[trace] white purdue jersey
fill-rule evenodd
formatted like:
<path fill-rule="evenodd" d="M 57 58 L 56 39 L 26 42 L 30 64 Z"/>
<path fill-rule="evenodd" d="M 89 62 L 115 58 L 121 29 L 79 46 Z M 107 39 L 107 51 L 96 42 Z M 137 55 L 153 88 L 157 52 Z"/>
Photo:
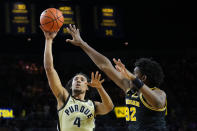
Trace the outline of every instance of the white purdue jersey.
<path fill-rule="evenodd" d="M 59 110 L 58 109 L 58 114 L 59 120 L 58 127 L 59 131 L 93 131 L 93 130 L 95 127 L 95 118 L 94 120 L 95 114 L 95 108 L 94 104 L 91 100 L 83 101 L 76 99 L 73 97 L 69 95 L 69 96 L 66 101 L 64 106 Z"/>

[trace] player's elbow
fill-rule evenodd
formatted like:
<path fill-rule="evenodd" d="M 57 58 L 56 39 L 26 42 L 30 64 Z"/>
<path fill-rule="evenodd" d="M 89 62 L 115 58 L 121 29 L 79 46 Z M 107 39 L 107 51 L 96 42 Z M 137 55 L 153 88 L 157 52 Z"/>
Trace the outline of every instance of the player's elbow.
<path fill-rule="evenodd" d="M 156 109 L 157 108 L 161 108 L 165 107 L 166 101 L 166 94 L 165 93 L 161 93 L 163 94 L 156 98 L 158 99 L 155 99 L 155 103 L 154 101 L 155 104 Z"/>
<path fill-rule="evenodd" d="M 163 108 L 165 104 L 162 104 L 164 103 L 160 100 L 157 100 L 155 101 L 153 106 L 158 109 Z"/>
<path fill-rule="evenodd" d="M 112 111 L 114 109 L 114 105 L 112 103 L 110 107 L 109 106 L 109 111 Z"/>
<path fill-rule="evenodd" d="M 102 108 L 99 108 L 101 109 L 97 111 L 97 114 L 101 115 L 105 115 L 112 111 L 114 107 L 114 105 L 113 104 L 109 104 L 105 105 L 102 104 Z"/>
<path fill-rule="evenodd" d="M 51 72 L 54 68 L 55 67 L 51 66 L 44 65 L 44 68 L 46 72 Z"/>
<path fill-rule="evenodd" d="M 108 68 L 107 67 L 105 64 L 102 64 L 98 65 L 98 68 L 103 71 L 104 71 Z"/>
<path fill-rule="evenodd" d="M 110 112 L 114 109 L 114 107 L 113 103 L 111 104 L 106 107 L 106 111 L 107 113 L 106 114 Z"/>
<path fill-rule="evenodd" d="M 104 72 L 109 70 L 111 66 L 111 62 L 108 60 L 107 60 L 103 63 L 98 65 L 99 69 L 103 71 L 104 71 Z"/>

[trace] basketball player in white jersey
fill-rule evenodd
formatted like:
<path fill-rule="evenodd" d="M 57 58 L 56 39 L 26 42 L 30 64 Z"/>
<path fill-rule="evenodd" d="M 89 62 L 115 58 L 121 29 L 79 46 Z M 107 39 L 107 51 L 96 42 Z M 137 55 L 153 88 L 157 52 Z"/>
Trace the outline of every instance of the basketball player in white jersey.
<path fill-rule="evenodd" d="M 61 131 L 93 131 L 95 127 L 94 118 L 97 115 L 104 115 L 110 112 L 113 108 L 113 104 L 111 99 L 104 89 L 102 85 L 102 84 L 104 80 L 101 80 L 101 76 L 97 71 L 96 74 L 92 73 L 91 77 L 91 81 L 89 84 L 85 75 L 80 73 L 75 76 L 74 77 L 72 81 L 72 86 L 70 87 L 72 91 L 73 92 L 69 94 L 67 89 L 65 89 L 62 85 L 59 77 L 55 69 L 54 68 L 53 62 L 52 47 L 53 40 L 57 34 L 57 32 L 50 33 L 43 30 L 42 31 L 44 32 L 45 40 L 44 62 L 44 66 L 50 87 L 57 101 L 57 107 L 59 119 L 58 126 L 58 130 Z M 102 102 L 87 100 L 84 99 L 86 94 L 86 92 L 88 89 L 88 85 L 96 88 L 101 98 Z"/>

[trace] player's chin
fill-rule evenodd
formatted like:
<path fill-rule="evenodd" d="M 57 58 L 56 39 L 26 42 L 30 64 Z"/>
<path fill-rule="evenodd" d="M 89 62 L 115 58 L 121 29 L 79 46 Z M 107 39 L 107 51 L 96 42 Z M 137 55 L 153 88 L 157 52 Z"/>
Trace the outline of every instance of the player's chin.
<path fill-rule="evenodd" d="M 76 93 L 82 94 L 83 93 L 82 89 L 78 88 L 75 88 L 74 91 Z"/>
<path fill-rule="evenodd" d="M 83 90 L 79 87 L 75 87 L 74 90 Z"/>

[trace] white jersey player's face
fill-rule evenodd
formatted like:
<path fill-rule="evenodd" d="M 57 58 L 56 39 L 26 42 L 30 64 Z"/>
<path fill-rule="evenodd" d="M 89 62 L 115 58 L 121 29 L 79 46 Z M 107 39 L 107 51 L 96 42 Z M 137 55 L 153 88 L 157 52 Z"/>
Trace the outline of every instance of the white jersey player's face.
<path fill-rule="evenodd" d="M 81 94 L 86 92 L 86 90 L 88 90 L 87 82 L 87 78 L 85 76 L 78 74 L 80 75 L 76 75 L 73 79 L 72 84 L 72 90 L 77 93 Z"/>

